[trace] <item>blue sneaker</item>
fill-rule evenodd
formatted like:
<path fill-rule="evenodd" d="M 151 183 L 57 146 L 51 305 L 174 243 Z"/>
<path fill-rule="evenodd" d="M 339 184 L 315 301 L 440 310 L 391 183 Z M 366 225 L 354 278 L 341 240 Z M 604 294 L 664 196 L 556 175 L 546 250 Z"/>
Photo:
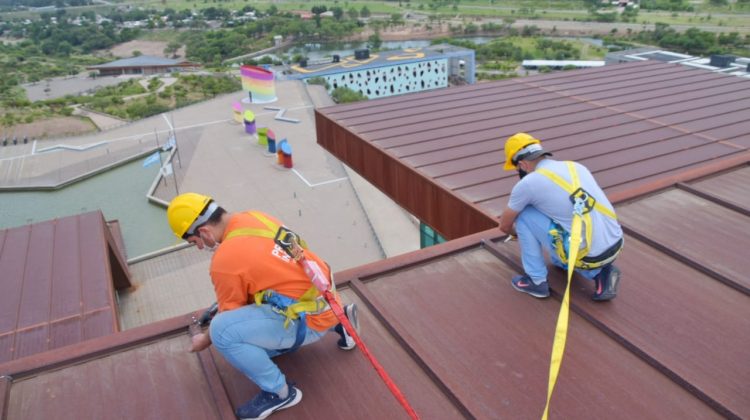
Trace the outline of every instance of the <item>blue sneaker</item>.
<path fill-rule="evenodd" d="M 356 347 L 356 343 L 352 336 L 347 332 L 341 323 L 338 323 L 334 329 L 341 337 L 337 343 L 339 348 L 343 350 L 351 350 Z M 345 314 L 350 323 L 359 334 L 358 312 L 356 304 L 352 303 L 344 307 Z"/>
<path fill-rule="evenodd" d="M 261 390 L 261 392 L 252 399 L 237 409 L 235 413 L 241 420 L 255 420 L 264 419 L 277 411 L 291 407 L 300 402 L 302 398 L 302 393 L 292 382 L 288 382 L 289 393 L 286 399 L 280 398 L 277 394 Z"/>
<path fill-rule="evenodd" d="M 546 298 L 550 296 L 548 282 L 544 282 L 538 285 L 534 284 L 530 277 L 525 274 L 513 277 L 512 282 L 513 288 L 520 292 L 526 293 L 537 298 Z"/>

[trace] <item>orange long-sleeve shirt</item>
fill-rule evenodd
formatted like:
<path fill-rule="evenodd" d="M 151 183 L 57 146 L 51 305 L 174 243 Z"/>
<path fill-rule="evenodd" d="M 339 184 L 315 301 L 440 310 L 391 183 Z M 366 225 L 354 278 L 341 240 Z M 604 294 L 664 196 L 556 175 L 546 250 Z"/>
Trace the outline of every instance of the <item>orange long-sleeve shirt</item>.
<path fill-rule="evenodd" d="M 254 216 L 248 213 L 231 214 L 224 236 L 211 261 L 210 272 L 220 311 L 232 310 L 248 304 L 252 304 L 254 294 L 262 290 L 271 290 L 297 300 L 313 285 L 301 266 L 291 258 L 269 238 L 254 236 L 236 236 L 226 240 L 226 236 L 232 231 L 241 228 L 268 229 L 265 225 Z M 308 327 L 321 332 L 339 323 L 331 310 L 320 314 L 306 316 Z M 304 256 L 317 262 L 330 279 L 330 272 L 324 261 L 307 249 Z M 260 213 L 272 222 L 282 225 L 280 221 L 266 214 Z"/>

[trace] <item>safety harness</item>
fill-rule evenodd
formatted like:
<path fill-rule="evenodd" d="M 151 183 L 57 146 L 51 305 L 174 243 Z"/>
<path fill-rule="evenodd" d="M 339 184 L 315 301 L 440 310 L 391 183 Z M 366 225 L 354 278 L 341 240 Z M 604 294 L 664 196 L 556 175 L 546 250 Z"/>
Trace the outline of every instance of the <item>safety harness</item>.
<path fill-rule="evenodd" d="M 551 398 L 559 372 L 565 348 L 569 318 L 569 295 L 572 276 L 576 268 L 589 269 L 601 267 L 613 261 L 622 247 L 622 241 L 617 242 L 618 248 L 612 255 L 602 260 L 584 261 L 591 244 L 592 232 L 591 211 L 596 210 L 608 217 L 616 220 L 616 214 L 598 202 L 581 187 L 579 179 L 574 163 L 570 161 L 566 161 L 571 180 L 570 184 L 558 175 L 548 170 L 540 168 L 536 170 L 569 193 L 569 197 L 573 205 L 573 215 L 570 234 L 566 236 L 564 230 L 556 224 L 555 232 L 549 231 L 554 239 L 557 255 L 567 266 L 567 282 L 556 326 L 549 373 L 547 397 L 542 419 L 547 420 Z M 582 229 L 585 229 L 586 248 L 580 249 L 582 240 L 581 235 Z M 610 253 L 610 249 L 601 256 Z"/>
<path fill-rule="evenodd" d="M 271 305 L 272 309 L 285 317 L 284 327 L 288 328 L 289 324 L 297 321 L 297 329 L 294 344 L 289 349 L 281 350 L 281 353 L 293 352 L 301 346 L 305 339 L 307 327 L 306 320 L 306 315 L 315 315 L 330 310 L 330 306 L 325 299 L 313 285 L 298 299 L 294 299 L 270 289 L 260 291 L 254 294 L 253 298 L 255 305 L 267 304 Z M 230 231 L 226 236 L 225 241 L 235 237 L 246 236 L 266 238 L 273 240 L 279 230 L 280 226 L 258 212 L 252 211 L 249 214 L 261 222 L 266 228 L 240 228 Z M 307 249 L 306 243 L 299 238 L 302 248 Z M 333 290 L 335 293 L 335 283 L 331 282 Z"/>
<path fill-rule="evenodd" d="M 597 257 L 587 257 L 592 241 L 593 226 L 590 213 L 593 209 L 614 220 L 618 219 L 614 212 L 599 202 L 581 187 L 574 163 L 570 161 L 566 161 L 571 180 L 570 183 L 550 170 L 540 168 L 535 171 L 548 178 L 568 193 L 573 206 L 574 219 L 577 218 L 581 219 L 585 229 L 585 248 L 577 251 L 578 257 L 574 260 L 576 269 L 590 270 L 602 267 L 615 260 L 622 248 L 622 240 L 618 241 L 615 245 Z M 567 264 L 570 250 L 568 245 L 570 241 L 570 234 L 563 229 L 557 222 L 553 222 L 549 232 L 552 238 L 557 256 L 563 263 Z M 572 232 L 580 234 L 580 229 L 577 233 L 575 228 L 571 228 Z"/>

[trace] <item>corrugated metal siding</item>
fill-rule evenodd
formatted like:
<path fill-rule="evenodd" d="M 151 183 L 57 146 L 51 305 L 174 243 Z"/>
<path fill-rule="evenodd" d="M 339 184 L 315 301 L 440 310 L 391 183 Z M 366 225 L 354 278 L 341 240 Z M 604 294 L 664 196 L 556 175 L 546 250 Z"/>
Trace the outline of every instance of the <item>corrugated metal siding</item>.
<path fill-rule="evenodd" d="M 671 190 L 653 197 L 617 207 L 617 211 L 622 223 L 634 233 L 644 236 L 703 267 L 715 272 L 732 282 L 744 288 L 750 293 L 750 276 L 748 276 L 748 249 L 750 249 L 750 218 L 746 216 L 681 190 Z M 744 189 L 746 194 L 750 194 L 750 185 Z"/>
<path fill-rule="evenodd" d="M 220 419 L 205 380 L 201 380 L 203 373 L 198 357 L 185 351 L 189 344 L 189 337 L 182 335 L 174 338 L 168 338 L 127 351 L 108 355 L 80 364 L 13 382 L 7 412 L 7 419 L 40 419 L 44 418 L 67 419 L 166 419 L 171 418 L 205 420 Z"/>
<path fill-rule="evenodd" d="M 0 363 L 112 333 L 118 330 L 113 291 L 110 253 L 118 252 L 104 235 L 109 233 L 101 213 L 97 211 L 0 231 L 0 288 Z M 127 273 L 127 269 L 119 267 L 119 273 Z"/>
<path fill-rule="evenodd" d="M 732 171 L 725 174 L 697 181 L 690 184 L 691 187 L 697 189 L 701 192 L 714 196 L 726 201 L 746 210 L 750 210 L 750 195 L 748 192 L 750 181 L 750 167 L 744 167 L 744 168 Z M 750 132 L 749 126 L 746 132 Z"/>
<path fill-rule="evenodd" d="M 681 179 L 710 161 L 722 161 L 748 151 L 750 140 L 746 110 L 750 102 L 750 81 L 681 66 L 649 61 L 591 69 L 549 74 L 324 108 L 316 111 L 318 142 L 411 212 L 449 238 L 471 233 L 492 224 L 505 207 L 510 190 L 516 181 L 515 174 L 502 170 L 504 140 L 515 132 L 525 131 L 537 136 L 556 158 L 577 160 L 590 167 L 603 187 L 610 192 L 635 191 L 667 176 Z M 413 195 L 400 192 L 406 184 L 418 191 L 425 186 L 434 184 L 458 199 L 474 204 L 484 217 L 471 213 L 474 223 L 466 223 L 461 217 L 439 218 L 438 213 L 455 213 L 453 208 L 434 209 L 441 204 L 435 201 L 413 200 Z M 389 158 L 405 166 L 397 172 Z"/>

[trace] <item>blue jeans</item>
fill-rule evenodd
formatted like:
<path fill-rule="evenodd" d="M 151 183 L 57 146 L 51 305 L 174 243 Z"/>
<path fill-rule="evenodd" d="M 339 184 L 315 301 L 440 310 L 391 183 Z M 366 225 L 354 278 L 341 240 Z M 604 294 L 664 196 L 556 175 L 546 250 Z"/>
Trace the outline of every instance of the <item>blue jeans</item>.
<path fill-rule="evenodd" d="M 259 306 L 251 304 L 236 309 L 218 313 L 210 323 L 210 335 L 213 345 L 226 360 L 250 379 L 264 391 L 278 393 L 286 383 L 286 378 L 271 358 L 280 354 L 279 350 L 289 349 L 294 343 L 299 320 L 294 321 L 285 330 L 284 323 L 285 317 L 273 311 L 269 305 L 265 304 Z M 328 331 L 319 332 L 308 327 L 303 346 L 317 341 Z"/>
<path fill-rule="evenodd" d="M 544 250 L 548 253 L 553 264 L 564 269 L 568 269 L 557 256 L 549 231 L 552 223 L 551 219 L 531 206 L 527 206 L 518 215 L 516 221 L 516 231 L 521 250 L 522 264 L 525 272 L 535 284 L 539 284 L 547 280 L 547 269 L 544 257 Z M 575 270 L 587 279 L 592 279 L 602 270 L 598 268 L 593 270 Z"/>

